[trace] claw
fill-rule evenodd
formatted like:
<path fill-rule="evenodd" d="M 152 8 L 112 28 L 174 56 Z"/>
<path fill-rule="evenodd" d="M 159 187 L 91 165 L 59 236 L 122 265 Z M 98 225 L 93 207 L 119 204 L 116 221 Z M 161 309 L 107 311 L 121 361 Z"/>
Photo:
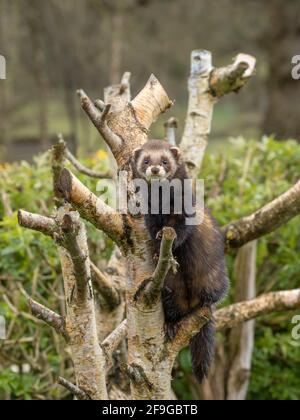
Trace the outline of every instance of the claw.
<path fill-rule="evenodd" d="M 178 332 L 180 327 L 179 328 L 179 324 L 169 323 L 165 323 L 164 328 L 165 335 L 167 340 L 170 341 L 174 339 Z"/>
<path fill-rule="evenodd" d="M 157 234 L 156 239 L 158 240 L 162 240 L 163 236 L 163 232 L 161 229 Z"/>

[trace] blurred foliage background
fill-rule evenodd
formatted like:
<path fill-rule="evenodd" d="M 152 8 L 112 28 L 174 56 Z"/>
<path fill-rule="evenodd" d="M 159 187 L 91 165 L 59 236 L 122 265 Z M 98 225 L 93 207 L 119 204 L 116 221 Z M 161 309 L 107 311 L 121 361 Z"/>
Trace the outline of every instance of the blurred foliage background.
<path fill-rule="evenodd" d="M 171 112 L 179 119 L 178 139 L 183 129 L 186 108 L 190 53 L 192 49 L 203 48 L 213 51 L 215 66 L 227 65 L 238 52 L 254 54 L 258 58 L 257 75 L 239 94 L 226 97 L 216 106 L 210 143 L 201 177 L 205 179 L 208 204 L 221 225 L 249 213 L 286 190 L 299 178 L 300 148 L 300 122 L 298 107 L 300 83 L 291 78 L 292 56 L 299 54 L 300 20 L 299 0 L 222 0 L 222 4 L 206 0 L 28 0 L 0 0 L 0 54 L 6 57 L 8 77 L 0 82 L 0 314 L 6 317 L 8 336 L 6 341 L 0 341 L 0 398 L 24 399 L 69 398 L 65 391 L 54 385 L 58 373 L 69 378 L 72 371 L 68 351 L 56 334 L 30 316 L 26 301 L 27 293 L 40 302 L 63 314 L 64 310 L 60 268 L 55 247 L 50 239 L 18 227 L 16 212 L 19 208 L 50 215 L 53 207 L 49 153 L 44 152 L 52 145 L 58 132 L 62 132 L 72 150 L 91 168 L 102 170 L 109 166 L 107 155 L 96 131 L 81 111 L 75 90 L 82 87 L 92 98 L 102 98 L 103 87 L 119 81 L 123 72 L 132 71 L 132 91 L 134 95 L 143 87 L 151 72 L 155 73 L 176 103 Z M 257 322 L 253 368 L 248 399 L 300 399 L 300 349 L 291 344 L 292 313 L 265 317 Z M 299 287 L 300 269 L 299 259 L 300 237 L 299 217 L 258 243 L 258 293 Z M 191 366 L 188 351 L 182 351 L 173 384 L 179 398 L 192 398 L 190 383 Z M 111 249 L 111 243 L 88 225 L 91 252 L 99 258 L 97 263 L 104 266 Z M 152 127 L 152 137 L 163 137 L 163 121 L 169 117 L 169 112 Z M 97 182 L 80 176 L 93 191 Z M 232 273 L 234 253 L 228 255 L 228 265 Z M 219 174 L 225 167 L 226 175 L 219 185 Z M 250 161 L 249 171 L 245 174 L 245 160 Z"/>
<path fill-rule="evenodd" d="M 190 51 L 201 47 L 212 51 L 215 66 L 227 65 L 237 53 L 242 52 L 255 55 L 258 59 L 257 76 L 251 81 L 251 85 L 237 96 L 232 95 L 222 100 L 216 110 L 213 128 L 213 140 L 221 140 L 230 135 L 237 136 L 241 134 L 258 138 L 262 134 L 274 135 L 278 138 L 300 138 L 300 124 L 297 107 L 300 90 L 300 83 L 291 78 L 292 57 L 299 52 L 300 9 L 298 0 L 243 0 L 222 0 L 222 4 L 205 0 L 64 0 L 0 0 L 0 54 L 6 57 L 7 65 L 7 79 L 0 82 L 0 144 L 2 151 L 2 160 L 31 159 L 39 150 L 46 150 L 58 132 L 62 132 L 73 148 L 84 154 L 92 152 L 99 148 L 99 140 L 95 131 L 81 111 L 75 90 L 82 87 L 92 98 L 102 97 L 103 88 L 109 84 L 118 82 L 124 71 L 132 71 L 132 90 L 134 95 L 141 89 L 152 72 L 157 76 L 172 98 L 176 100 L 172 113 L 179 118 L 181 132 L 185 116 L 187 93 L 186 85 L 190 66 Z M 153 128 L 153 136 L 162 135 L 162 119 Z"/>

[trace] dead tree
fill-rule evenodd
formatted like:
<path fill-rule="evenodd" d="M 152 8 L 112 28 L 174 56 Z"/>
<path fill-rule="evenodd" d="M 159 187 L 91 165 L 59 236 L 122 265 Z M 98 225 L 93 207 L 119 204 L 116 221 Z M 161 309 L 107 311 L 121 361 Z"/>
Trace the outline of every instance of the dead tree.
<path fill-rule="evenodd" d="M 164 331 L 164 317 L 160 295 L 166 275 L 174 265 L 172 247 L 176 234 L 172 228 L 164 228 L 158 264 L 153 258 L 153 245 L 145 226 L 143 218 L 129 214 L 119 214 L 86 188 L 72 172 L 64 167 L 64 160 L 69 157 L 62 140 L 54 147 L 53 158 L 54 188 L 58 209 L 54 217 L 50 218 L 19 211 L 19 224 L 52 237 L 57 243 L 63 273 L 67 314 L 65 319 L 35 302 L 29 301 L 34 314 L 54 328 L 63 336 L 70 347 L 74 366 L 76 385 L 62 378 L 58 382 L 66 387 L 79 399 L 95 399 L 126 398 L 117 388 L 111 389 L 107 379 L 114 353 L 126 339 L 126 348 L 122 350 L 125 361 L 122 365 L 122 373 L 130 380 L 130 399 L 169 399 L 171 395 L 171 380 L 172 368 L 178 353 L 212 316 L 211 311 L 207 309 L 199 310 L 182 321 L 176 337 L 171 341 L 166 341 Z M 145 87 L 134 99 L 130 98 L 129 78 L 127 74 L 119 84 L 105 90 L 105 100 L 92 101 L 83 91 L 79 91 L 82 107 L 111 150 L 119 170 L 126 170 L 128 174 L 128 195 L 134 200 L 134 190 L 131 186 L 132 174 L 129 163 L 135 149 L 147 141 L 150 127 L 154 120 L 173 104 L 155 76 L 151 75 Z M 193 51 L 192 56 L 192 66 L 189 84 L 189 107 L 181 147 L 192 176 L 198 175 L 209 135 L 214 104 L 224 95 L 242 88 L 254 72 L 255 58 L 241 53 L 230 66 L 217 69 L 212 66 L 211 54 L 206 51 Z M 224 247 L 239 247 L 270 232 L 300 213 L 300 181 L 285 194 L 252 215 L 235 222 L 224 228 Z M 249 301 L 237 303 L 219 310 L 214 314 L 217 330 L 231 329 L 250 319 L 275 311 L 286 311 L 300 307 L 300 289 L 264 295 Z M 102 273 L 92 264 L 88 249 L 85 228 L 80 216 L 110 237 L 117 246 L 106 271 Z"/>

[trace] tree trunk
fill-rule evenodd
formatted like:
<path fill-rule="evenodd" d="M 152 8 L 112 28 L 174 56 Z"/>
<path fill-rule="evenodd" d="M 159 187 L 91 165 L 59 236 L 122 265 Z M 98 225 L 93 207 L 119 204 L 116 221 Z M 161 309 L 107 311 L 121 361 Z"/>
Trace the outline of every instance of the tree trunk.
<path fill-rule="evenodd" d="M 227 381 L 227 400 L 245 400 L 247 395 L 248 388 L 250 377 L 252 360 L 252 356 L 254 345 L 255 325 L 255 321 L 251 320 L 238 327 L 231 330 L 229 337 L 229 353 L 228 351 L 229 367 Z M 257 240 L 246 245 L 239 250 L 236 262 L 234 275 L 236 284 L 235 293 L 235 302 L 247 301 L 255 298 L 256 294 L 256 264 Z"/>

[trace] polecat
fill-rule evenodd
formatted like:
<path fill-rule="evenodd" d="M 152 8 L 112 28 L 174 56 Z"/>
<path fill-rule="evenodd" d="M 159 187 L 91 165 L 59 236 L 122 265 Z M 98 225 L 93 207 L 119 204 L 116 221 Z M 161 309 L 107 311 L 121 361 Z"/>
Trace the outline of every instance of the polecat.
<path fill-rule="evenodd" d="M 165 317 L 166 333 L 168 339 L 173 338 L 177 331 L 179 321 L 200 307 L 214 305 L 226 295 L 229 284 L 224 258 L 224 243 L 222 235 L 215 222 L 210 215 L 208 209 L 204 210 L 202 223 L 195 225 L 186 224 L 188 218 L 194 216 L 183 211 L 181 215 L 175 212 L 175 205 L 176 191 L 170 195 L 170 209 L 168 214 L 163 214 L 161 205 L 158 214 L 151 214 L 151 196 L 149 192 L 148 213 L 145 217 L 145 223 L 154 244 L 154 252 L 159 253 L 160 243 L 159 234 L 164 227 L 173 227 L 177 235 L 173 248 L 173 253 L 179 265 L 177 274 L 170 272 L 166 278 L 162 295 L 162 299 Z M 179 180 L 183 184 L 185 179 L 188 179 L 187 169 L 181 158 L 179 149 L 171 146 L 166 141 L 158 140 L 149 140 L 142 148 L 135 151 L 133 161 L 133 169 L 135 178 L 141 178 L 147 181 L 149 188 L 152 180 Z M 207 376 L 214 353 L 214 324 L 211 320 L 198 334 L 191 339 L 190 346 L 193 368 L 196 377 L 200 383 Z M 180 193 L 184 196 L 184 187 Z"/>

